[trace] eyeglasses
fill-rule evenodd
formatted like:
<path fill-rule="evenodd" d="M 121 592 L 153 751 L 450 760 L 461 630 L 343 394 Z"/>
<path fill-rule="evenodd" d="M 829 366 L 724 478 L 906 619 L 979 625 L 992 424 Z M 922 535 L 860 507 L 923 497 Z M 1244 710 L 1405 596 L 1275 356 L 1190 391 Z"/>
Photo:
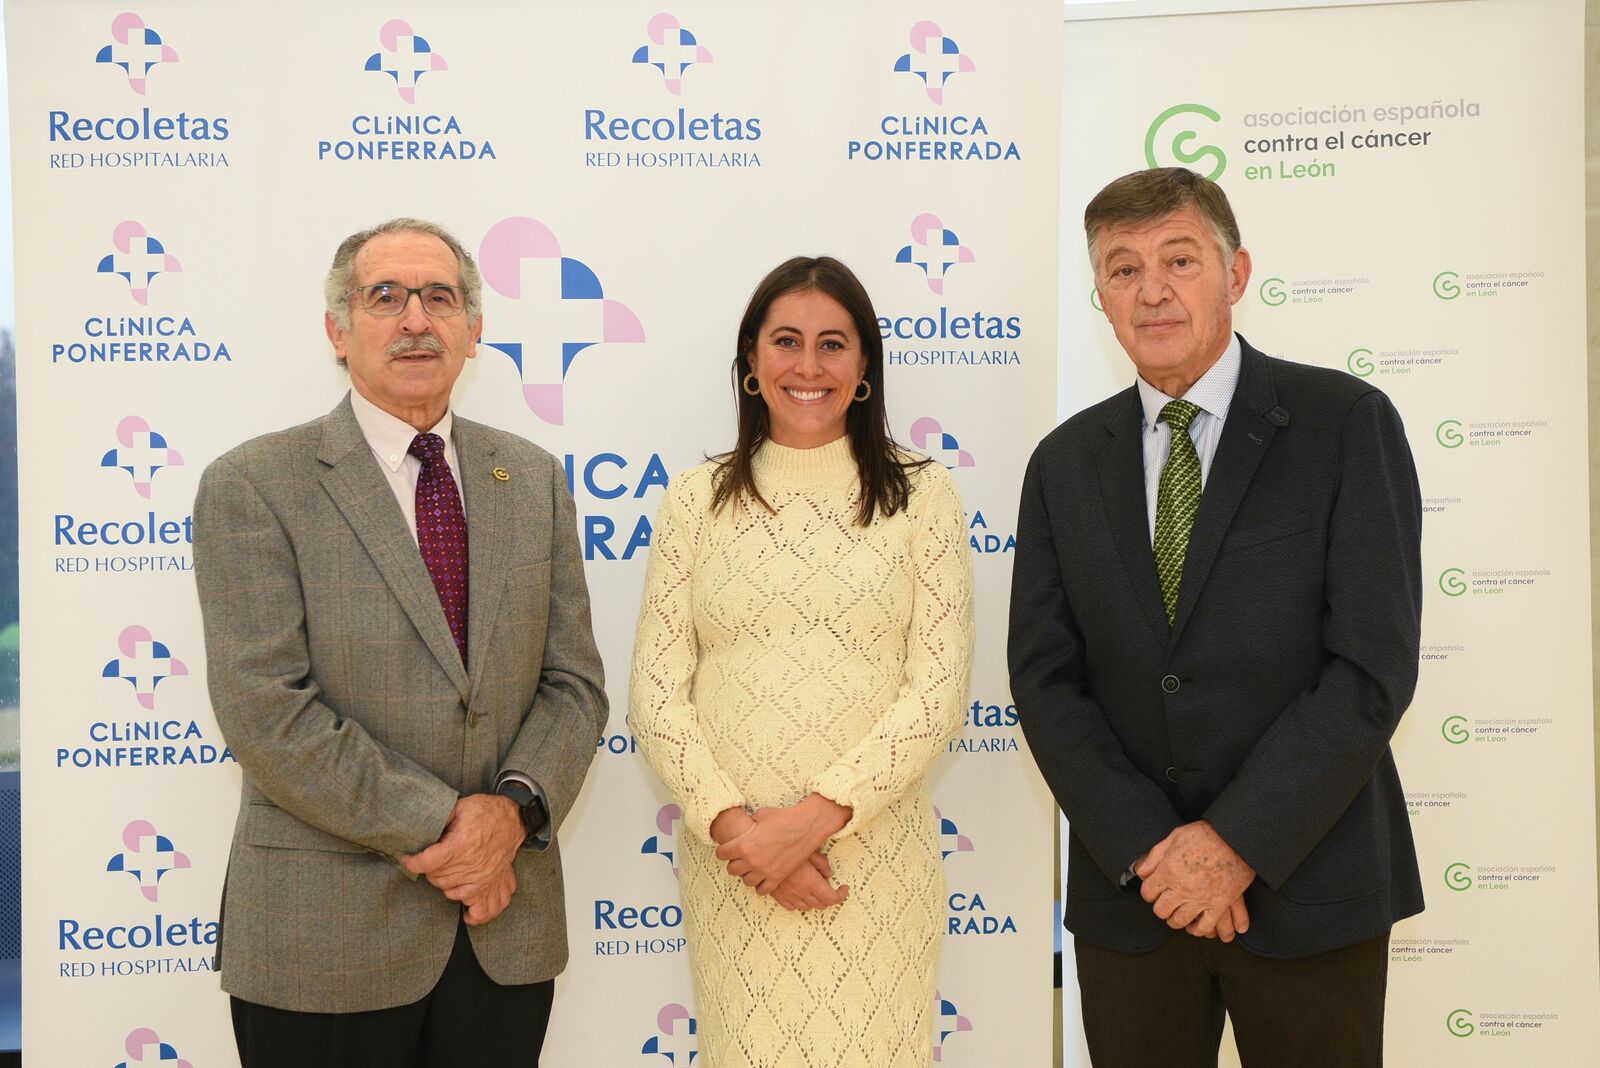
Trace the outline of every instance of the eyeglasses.
<path fill-rule="evenodd" d="M 345 296 L 356 296 L 363 310 L 376 317 L 392 317 L 401 315 L 413 294 L 418 295 L 423 311 L 429 316 L 442 318 L 458 316 L 465 311 L 464 290 L 440 283 L 412 289 L 387 282 L 350 289 Z"/>

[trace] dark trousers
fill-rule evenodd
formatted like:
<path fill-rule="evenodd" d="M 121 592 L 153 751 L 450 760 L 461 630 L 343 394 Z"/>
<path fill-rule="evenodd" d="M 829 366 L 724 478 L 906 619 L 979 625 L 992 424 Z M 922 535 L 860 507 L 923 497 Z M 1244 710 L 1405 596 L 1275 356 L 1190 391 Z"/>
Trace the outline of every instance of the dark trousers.
<path fill-rule="evenodd" d="M 482 1068 L 487 1065 L 537 1068 L 553 999 L 554 981 L 518 986 L 497 985 L 483 972 L 474 955 L 465 926 L 461 922 L 446 969 L 431 993 L 416 1003 L 386 1009 L 353 1013 L 319 1013 L 287 1011 L 231 998 L 232 1019 L 242 1068 Z"/>
<path fill-rule="evenodd" d="M 1381 1064 L 1389 934 L 1311 957 L 1277 960 L 1257 956 L 1238 944 L 1193 937 L 1179 931 L 1149 954 L 1121 953 L 1077 941 L 1076 958 L 1085 1034 L 1095 1068 L 1145 1068 L 1215 1068 L 1225 1015 L 1231 1019 L 1243 1068 L 1368 1068 Z"/>

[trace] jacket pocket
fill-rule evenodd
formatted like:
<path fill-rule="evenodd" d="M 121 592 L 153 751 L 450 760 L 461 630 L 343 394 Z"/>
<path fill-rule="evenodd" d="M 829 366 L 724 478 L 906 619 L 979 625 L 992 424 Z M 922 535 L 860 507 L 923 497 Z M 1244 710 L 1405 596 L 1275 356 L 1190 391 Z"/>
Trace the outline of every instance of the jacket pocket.
<path fill-rule="evenodd" d="M 1286 900 L 1303 905 L 1332 904 L 1368 896 L 1390 882 L 1390 835 L 1384 817 L 1375 804 L 1373 788 L 1370 784 L 1359 793 L 1346 812 L 1284 883 L 1280 891 Z"/>
<path fill-rule="evenodd" d="M 342 853 L 364 853 L 369 851 L 364 847 L 313 827 L 270 802 L 255 801 L 248 805 L 241 837 L 248 844 L 273 848 L 287 848 Z"/>
<path fill-rule="evenodd" d="M 507 585 L 513 589 L 535 589 L 549 585 L 550 578 L 551 561 L 546 559 L 534 563 L 518 565 L 510 569 Z"/>
<path fill-rule="evenodd" d="M 1310 513 L 1302 512 L 1268 523 L 1231 531 L 1224 538 L 1219 551 L 1223 553 L 1293 536 L 1311 530 L 1312 518 Z"/>

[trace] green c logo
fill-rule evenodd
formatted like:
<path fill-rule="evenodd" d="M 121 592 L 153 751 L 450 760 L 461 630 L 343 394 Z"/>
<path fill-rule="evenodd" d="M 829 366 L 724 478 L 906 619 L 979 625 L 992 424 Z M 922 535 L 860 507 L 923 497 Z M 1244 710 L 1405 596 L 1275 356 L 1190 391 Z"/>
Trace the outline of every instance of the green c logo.
<path fill-rule="evenodd" d="M 1097 312 L 1104 313 L 1104 308 L 1099 299 L 1097 288 L 1092 288 L 1090 294 L 1089 300 L 1092 308 Z"/>
<path fill-rule="evenodd" d="M 1220 114 L 1205 105 L 1190 103 L 1170 107 L 1157 116 L 1148 128 L 1145 140 L 1145 157 L 1150 168 L 1174 164 L 1192 165 L 1210 156 L 1214 162 L 1213 170 L 1205 176 L 1215 182 L 1226 168 L 1226 155 L 1217 145 L 1203 145 L 1191 152 L 1189 146 L 1198 136 L 1197 130 L 1184 129 L 1174 135 L 1170 142 L 1171 160 L 1164 162 L 1157 157 L 1156 146 L 1161 129 L 1169 120 L 1186 115 L 1199 115 L 1213 122 L 1221 122 Z"/>
<path fill-rule="evenodd" d="M 1463 580 L 1464 570 L 1459 568 L 1449 568 L 1441 573 L 1439 580 L 1439 587 L 1447 596 L 1458 597 L 1465 593 L 1467 587 Z"/>
<path fill-rule="evenodd" d="M 1470 732 L 1466 726 L 1467 722 L 1465 717 L 1457 715 L 1448 717 L 1441 723 L 1441 733 L 1443 738 L 1452 745 L 1458 745 L 1467 742 L 1470 737 Z"/>
<path fill-rule="evenodd" d="M 1370 358 L 1373 354 L 1372 350 L 1364 348 L 1357 348 L 1350 353 L 1347 359 L 1347 367 L 1351 373 L 1364 378 L 1369 376 L 1374 372 L 1375 367 Z"/>
<path fill-rule="evenodd" d="M 1468 890 L 1472 884 L 1472 879 L 1470 873 L 1470 866 L 1464 863 L 1458 862 L 1447 866 L 1444 873 L 1444 881 L 1447 887 L 1453 891 L 1460 892 Z"/>
<path fill-rule="evenodd" d="M 1265 280 L 1259 288 L 1260 297 L 1263 303 L 1269 306 L 1275 307 L 1283 304 L 1287 298 L 1287 294 L 1283 287 L 1285 281 L 1281 278 L 1273 277 Z"/>
<path fill-rule="evenodd" d="M 1461 291 L 1457 280 L 1459 276 L 1456 272 L 1446 271 L 1437 274 L 1432 284 L 1435 296 L 1442 300 L 1452 300 L 1457 298 Z"/>
<path fill-rule="evenodd" d="M 1462 425 L 1458 420 L 1443 420 L 1436 428 L 1436 440 L 1438 444 L 1447 449 L 1454 449 L 1460 447 L 1465 441 L 1460 429 Z"/>
<path fill-rule="evenodd" d="M 1471 1037 L 1475 1030 L 1475 1026 L 1472 1022 L 1472 1013 L 1464 1009 L 1457 1009 L 1450 1012 L 1447 1016 L 1447 1028 L 1452 1035 L 1459 1038 Z"/>

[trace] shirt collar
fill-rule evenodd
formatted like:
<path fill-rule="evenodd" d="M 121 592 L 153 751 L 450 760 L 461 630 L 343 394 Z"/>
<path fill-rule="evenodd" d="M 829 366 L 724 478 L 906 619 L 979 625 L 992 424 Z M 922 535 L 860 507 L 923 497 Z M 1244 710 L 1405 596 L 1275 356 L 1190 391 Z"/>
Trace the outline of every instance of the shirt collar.
<path fill-rule="evenodd" d="M 1238 383 L 1242 361 L 1241 343 L 1237 334 L 1231 334 L 1229 343 L 1215 364 L 1185 393 L 1183 398 L 1199 407 L 1205 413 L 1219 418 L 1226 413 Z M 1136 381 L 1144 417 L 1144 425 L 1147 429 L 1155 426 L 1165 405 L 1174 399 L 1138 377 Z"/>
<path fill-rule="evenodd" d="M 383 410 L 352 388 L 350 396 L 355 417 L 365 439 L 378 459 L 392 471 L 398 471 L 406 459 L 410 445 L 419 432 L 410 424 Z M 443 417 L 429 432 L 438 435 L 449 444 L 454 414 L 447 408 Z"/>

